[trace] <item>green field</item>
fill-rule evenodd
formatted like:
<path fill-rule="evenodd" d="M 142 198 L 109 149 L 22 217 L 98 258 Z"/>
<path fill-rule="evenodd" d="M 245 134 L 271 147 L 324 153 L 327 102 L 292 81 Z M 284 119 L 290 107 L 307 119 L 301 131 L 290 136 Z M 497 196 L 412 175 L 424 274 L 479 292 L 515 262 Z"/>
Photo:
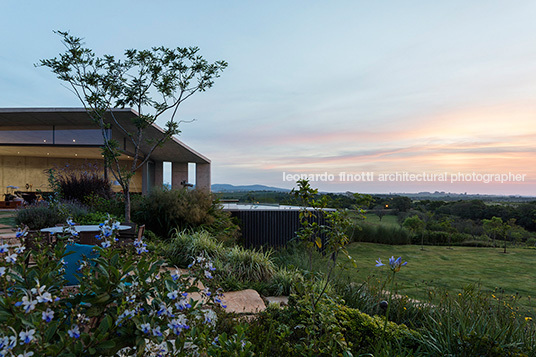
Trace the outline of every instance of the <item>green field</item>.
<path fill-rule="evenodd" d="M 400 225 L 398 222 L 398 217 L 395 215 L 386 215 L 382 217 L 381 222 L 379 217 L 375 214 L 366 213 L 365 216 L 366 217 L 364 221 L 368 223 L 375 224 L 381 224 L 387 226 L 391 226 L 400 227 Z"/>
<path fill-rule="evenodd" d="M 503 289 L 505 294 L 514 294 L 519 293 L 521 297 L 520 304 L 534 313 L 528 296 L 536 296 L 536 249 L 529 249 L 511 248 L 505 255 L 500 248 L 488 248 L 456 247 L 451 249 L 441 246 L 426 246 L 423 252 L 419 246 L 406 245 L 402 246 L 395 246 L 366 243 L 353 243 L 348 246 L 349 252 L 356 261 L 358 266 L 357 270 L 348 264 L 348 269 L 341 272 L 341 276 L 348 276 L 353 281 L 358 283 L 373 275 L 382 279 L 387 277 L 389 271 L 387 267 L 375 267 L 375 260 L 381 257 L 383 262 L 387 263 L 390 256 L 401 257 L 409 263 L 397 274 L 399 293 L 405 294 L 416 299 L 424 299 L 426 295 L 426 286 L 445 288 L 454 292 L 469 284 L 480 283 L 483 289 L 491 291 Z"/>

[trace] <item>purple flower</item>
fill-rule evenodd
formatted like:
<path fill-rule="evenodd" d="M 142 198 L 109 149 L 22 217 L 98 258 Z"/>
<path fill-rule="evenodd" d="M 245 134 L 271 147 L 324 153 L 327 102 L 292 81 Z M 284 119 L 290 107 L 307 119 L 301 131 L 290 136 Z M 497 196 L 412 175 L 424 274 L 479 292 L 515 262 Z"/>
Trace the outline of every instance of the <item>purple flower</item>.
<path fill-rule="evenodd" d="M 395 259 L 393 255 L 390 259 L 389 257 L 389 263 L 388 263 L 390 268 L 393 272 L 397 272 L 400 271 L 401 267 L 407 265 L 407 262 L 402 262 L 402 258 L 400 257 L 399 257 Z M 381 259 L 379 259 L 375 262 L 377 263 L 376 265 L 377 267 L 386 265 L 381 262 Z"/>
<path fill-rule="evenodd" d="M 149 323 L 145 323 L 140 325 L 140 328 L 142 332 L 147 334 L 148 333 L 151 331 L 151 327 Z"/>
<path fill-rule="evenodd" d="M 46 311 L 42 312 L 42 319 L 46 322 L 48 323 L 49 322 L 53 319 L 54 315 L 54 311 L 49 308 Z"/>
<path fill-rule="evenodd" d="M 76 325 L 72 325 L 71 329 L 67 331 L 68 335 L 73 338 L 79 338 L 80 336 L 80 331 L 78 326 Z"/>

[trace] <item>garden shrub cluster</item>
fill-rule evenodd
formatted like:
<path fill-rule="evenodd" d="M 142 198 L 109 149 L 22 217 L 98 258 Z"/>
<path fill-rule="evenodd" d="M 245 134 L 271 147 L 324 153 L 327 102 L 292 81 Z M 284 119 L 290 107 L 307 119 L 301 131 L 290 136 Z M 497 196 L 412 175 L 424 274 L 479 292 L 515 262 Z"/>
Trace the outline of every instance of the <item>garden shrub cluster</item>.
<path fill-rule="evenodd" d="M 151 355 L 168 356 L 200 354 L 207 355 L 247 355 L 252 344 L 244 339 L 243 329 L 239 324 L 235 325 L 236 334 L 220 334 L 215 328 L 215 323 L 225 304 L 220 290 L 213 285 L 209 275 L 214 271 L 212 262 L 202 257 L 192 260 L 189 274 L 182 274 L 177 271 L 160 269 L 165 264 L 155 255 L 148 252 L 143 241 L 137 241 L 127 249 L 115 247 L 115 237 L 118 224 L 110 220 L 101 225 L 102 244 L 93 247 L 98 256 L 78 261 L 77 275 L 80 285 L 65 290 L 65 261 L 67 244 L 76 237 L 69 225 L 65 226 L 59 242 L 53 247 L 38 241 L 34 249 L 25 250 L 22 240 L 27 233 L 19 230 L 20 244 L 11 245 L 3 244 L 0 251 L 0 356 L 77 356 L 84 355 L 107 356 L 142 356 Z M 193 300 L 189 294 L 196 292 L 202 299 Z M 30 258 L 34 263 L 29 265 L 25 263 Z"/>
<path fill-rule="evenodd" d="M 212 259 L 217 270 L 215 278 L 224 289 L 238 290 L 249 284 L 259 284 L 266 288 L 274 283 L 274 278 L 289 288 L 291 284 L 283 279 L 287 277 L 279 272 L 271 258 L 272 251 L 250 250 L 237 246 L 227 247 L 206 231 L 176 231 L 172 236 L 171 240 L 162 247 L 162 255 L 168 259 L 170 263 L 179 267 L 186 268 L 193 257 L 202 256 Z M 288 293 L 288 289 L 281 289 Z"/>
<path fill-rule="evenodd" d="M 90 196 L 99 196 L 107 199 L 111 198 L 113 194 L 110 181 L 103 176 L 103 169 L 99 164 L 87 162 L 79 166 L 65 165 L 64 167 L 48 170 L 50 184 L 62 198 L 68 200 L 76 200 L 82 203 L 86 203 L 86 198 Z"/>
<path fill-rule="evenodd" d="M 248 338 L 253 344 L 260 355 L 273 356 L 321 356 L 344 355 L 361 355 L 367 353 L 374 353 L 378 347 L 378 343 L 383 337 L 384 344 L 382 348 L 390 348 L 389 345 L 397 346 L 398 351 L 412 352 L 417 348 L 420 337 L 419 333 L 404 326 L 389 322 L 384 336 L 384 320 L 377 316 L 372 317 L 355 309 L 344 306 L 343 301 L 326 297 L 321 300 L 316 310 L 312 311 L 310 307 L 311 302 L 310 297 L 294 295 L 289 299 L 289 306 L 285 308 L 270 307 L 259 316 L 250 326 Z"/>
<path fill-rule="evenodd" d="M 219 204 L 214 198 L 212 194 L 203 190 L 155 188 L 148 195 L 141 197 L 132 203 L 133 220 L 140 224 L 145 224 L 147 228 L 164 238 L 169 238 L 173 230 L 197 229 L 201 228 L 207 230 L 220 240 L 234 242 L 238 236 L 239 228 L 232 221 L 229 213 L 222 210 Z"/>

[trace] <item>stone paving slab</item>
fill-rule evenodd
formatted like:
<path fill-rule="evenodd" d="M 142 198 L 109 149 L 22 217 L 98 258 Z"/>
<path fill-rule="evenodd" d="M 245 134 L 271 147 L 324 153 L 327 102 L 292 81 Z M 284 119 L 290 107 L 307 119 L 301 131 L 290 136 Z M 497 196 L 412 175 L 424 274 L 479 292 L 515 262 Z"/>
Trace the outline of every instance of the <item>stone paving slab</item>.
<path fill-rule="evenodd" d="M 240 291 L 232 292 L 225 292 L 223 295 L 223 299 L 227 306 L 226 311 L 229 312 L 245 314 L 251 314 L 260 312 L 265 310 L 266 306 L 263 300 L 256 290 L 250 289 Z"/>

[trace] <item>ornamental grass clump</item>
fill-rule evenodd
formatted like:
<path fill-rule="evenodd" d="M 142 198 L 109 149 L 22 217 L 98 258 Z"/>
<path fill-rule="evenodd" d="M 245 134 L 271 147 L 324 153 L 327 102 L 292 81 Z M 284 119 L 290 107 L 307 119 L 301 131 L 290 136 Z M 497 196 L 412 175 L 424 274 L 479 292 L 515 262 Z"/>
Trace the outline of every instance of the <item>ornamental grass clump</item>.
<path fill-rule="evenodd" d="M 220 336 L 215 327 L 217 316 L 226 307 L 222 291 L 213 284 L 214 267 L 210 259 L 199 257 L 191 261 L 189 273 L 184 274 L 176 270 L 162 269 L 164 262 L 148 252 L 142 238 L 129 246 L 118 247 L 116 240 L 118 222 L 110 220 L 101 224 L 99 235 L 100 243 L 93 247 L 92 257 L 83 257 L 75 263 L 66 253 L 67 248 L 76 250 L 77 245 L 68 241 L 76 241 L 70 220 L 54 246 L 37 239 L 31 249 L 24 249 L 25 230 L 17 232 L 21 241 L 17 244 L 0 243 L 0 356 L 63 356 L 86 355 L 111 356 L 178 355 L 205 354 L 214 349 L 213 344 Z M 68 264 L 76 264 L 77 286 L 65 288 Z M 222 346 L 224 352 L 233 355 L 241 354 L 252 344 L 245 343 Z M 235 340 L 235 335 L 222 336 L 226 341 Z M 197 298 L 193 300 L 192 293 L 196 293 Z"/>

